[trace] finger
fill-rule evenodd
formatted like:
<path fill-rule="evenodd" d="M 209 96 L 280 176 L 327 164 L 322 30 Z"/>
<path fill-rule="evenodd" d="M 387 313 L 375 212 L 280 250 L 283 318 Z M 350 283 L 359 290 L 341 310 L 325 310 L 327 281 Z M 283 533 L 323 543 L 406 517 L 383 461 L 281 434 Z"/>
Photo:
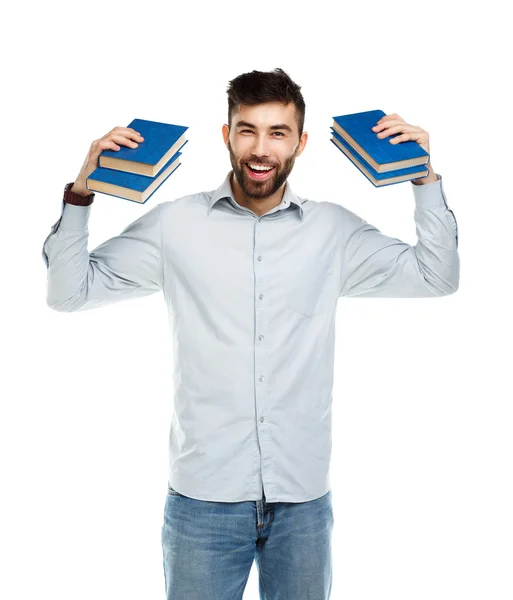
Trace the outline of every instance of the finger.
<path fill-rule="evenodd" d="M 395 137 L 390 139 L 389 142 L 393 144 L 414 139 L 413 135 L 415 135 L 411 132 L 407 132 Z"/>
<path fill-rule="evenodd" d="M 405 120 L 397 114 L 395 113 L 392 114 L 384 115 L 378 122 L 386 121 L 385 122 L 392 120 L 396 120 L 401 122 L 405 122 Z"/>
<path fill-rule="evenodd" d="M 106 139 L 102 139 L 98 141 L 97 146 L 95 151 L 99 154 L 102 151 L 108 149 L 115 150 L 119 150 L 120 146 L 116 144 L 113 140 Z"/>
<path fill-rule="evenodd" d="M 376 131 L 393 126 L 394 125 L 409 125 L 404 122 L 396 119 L 393 120 L 389 120 L 385 122 L 382 121 L 377 123 L 373 128 L 371 129 Z"/>
<path fill-rule="evenodd" d="M 128 138 L 136 140 L 140 140 L 145 139 L 137 132 L 133 132 L 129 130 L 125 133 L 126 132 L 117 132 L 118 134 L 123 136 L 123 135 Z"/>
<path fill-rule="evenodd" d="M 117 132 L 115 133 L 124 133 L 126 134 L 131 132 L 136 133 L 141 133 L 136 130 L 132 128 L 123 127 L 119 126 L 115 126 L 109 133 Z"/>
<path fill-rule="evenodd" d="M 407 132 L 421 131 L 421 128 L 405 124 L 397 124 L 399 125 L 392 126 L 384 130 L 377 134 L 377 137 L 383 138 L 384 137 L 395 134 L 395 133 L 409 131 Z"/>
<path fill-rule="evenodd" d="M 128 146 L 134 148 L 138 147 L 138 144 L 127 137 L 122 135 L 110 133 L 106 136 L 100 139 L 93 142 L 93 150 L 99 153 L 103 150 L 107 149 L 118 150 L 120 149 L 120 144 L 124 146 Z M 130 135 L 135 136 L 135 133 Z"/>
<path fill-rule="evenodd" d="M 134 139 L 138 139 L 143 140 L 144 138 L 139 134 L 141 133 L 131 128 L 121 127 L 116 127 L 103 137 L 102 139 L 104 139 L 112 135 L 112 134 L 125 135 L 126 137 L 130 137 Z"/>
<path fill-rule="evenodd" d="M 400 142 L 409 141 L 409 140 L 419 142 L 417 143 L 421 144 L 428 140 L 423 136 L 423 129 L 421 133 L 415 131 L 407 132 L 395 137 L 390 139 L 389 142 L 392 143 Z"/>
<path fill-rule="evenodd" d="M 393 114 L 391 115 L 386 115 L 377 121 L 375 127 L 378 126 L 387 126 L 387 125 L 403 123 L 406 124 L 406 121 L 399 116 L 400 115 Z"/>
<path fill-rule="evenodd" d="M 138 144 L 127 136 L 119 134 L 110 134 L 110 139 L 122 145 L 127 146 L 134 148 L 138 147 Z M 134 138 L 137 137 L 135 134 L 131 134 Z"/>

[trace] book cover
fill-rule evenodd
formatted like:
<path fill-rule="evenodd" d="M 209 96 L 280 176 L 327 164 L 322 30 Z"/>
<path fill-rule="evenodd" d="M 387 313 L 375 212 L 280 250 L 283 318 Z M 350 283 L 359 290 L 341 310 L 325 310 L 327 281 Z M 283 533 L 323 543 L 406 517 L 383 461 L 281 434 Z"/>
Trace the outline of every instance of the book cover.
<path fill-rule="evenodd" d="M 386 116 L 385 112 L 381 110 L 372 110 L 364 112 L 355 113 L 333 117 L 333 123 L 332 127 L 356 153 L 360 156 L 378 173 L 384 173 L 404 168 L 428 164 L 429 154 L 415 141 L 410 140 L 396 144 L 390 144 L 388 140 L 401 134 L 398 133 L 384 138 L 377 138 L 377 132 L 371 131 L 381 117 Z"/>
<path fill-rule="evenodd" d="M 140 119 L 134 119 L 127 127 L 139 132 L 144 139 L 135 149 L 122 145 L 118 151 L 107 149 L 100 153 L 98 166 L 151 177 L 155 177 L 174 154 L 183 148 L 186 142 L 185 133 L 188 127 L 184 126 Z"/>
<path fill-rule="evenodd" d="M 178 152 L 169 159 L 156 177 L 152 177 L 105 168 L 99 167 L 93 171 L 86 181 L 87 189 L 133 201 L 140 203 L 145 203 L 171 174 L 180 166 L 180 158 L 181 152 Z"/>
<path fill-rule="evenodd" d="M 332 135 L 331 142 L 350 159 L 353 164 L 377 187 L 393 184 L 420 178 L 427 177 L 429 173 L 428 167 L 420 166 L 408 167 L 384 173 L 379 173 L 368 163 L 331 127 Z"/>

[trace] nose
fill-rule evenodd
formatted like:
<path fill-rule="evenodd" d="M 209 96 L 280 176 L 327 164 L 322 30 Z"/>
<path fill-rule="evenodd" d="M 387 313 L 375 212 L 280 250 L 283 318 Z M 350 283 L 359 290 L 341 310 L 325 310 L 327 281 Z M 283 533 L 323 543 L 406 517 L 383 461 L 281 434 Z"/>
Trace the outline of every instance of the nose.
<path fill-rule="evenodd" d="M 256 136 L 251 150 L 252 154 L 256 157 L 263 158 L 270 156 L 268 141 L 266 135 L 262 135 L 260 136 Z"/>

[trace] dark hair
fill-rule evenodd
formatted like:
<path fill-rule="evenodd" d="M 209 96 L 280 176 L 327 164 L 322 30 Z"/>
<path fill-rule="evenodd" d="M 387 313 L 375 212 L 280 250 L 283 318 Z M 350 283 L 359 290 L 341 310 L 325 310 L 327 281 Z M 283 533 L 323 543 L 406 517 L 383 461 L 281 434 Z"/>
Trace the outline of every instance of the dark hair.
<path fill-rule="evenodd" d="M 296 108 L 296 119 L 300 138 L 303 131 L 305 115 L 305 102 L 300 91 L 301 87 L 292 81 L 290 77 L 280 67 L 271 72 L 265 72 L 254 70 L 248 73 L 244 73 L 231 80 L 227 89 L 228 97 L 228 124 L 231 129 L 232 114 L 242 105 L 252 106 L 266 102 L 281 102 L 286 105 L 292 102 Z"/>

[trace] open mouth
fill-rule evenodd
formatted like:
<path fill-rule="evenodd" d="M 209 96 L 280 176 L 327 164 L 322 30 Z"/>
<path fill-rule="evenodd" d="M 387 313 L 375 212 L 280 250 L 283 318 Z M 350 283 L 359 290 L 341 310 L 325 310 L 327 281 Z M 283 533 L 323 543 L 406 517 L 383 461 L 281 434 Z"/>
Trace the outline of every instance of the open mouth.
<path fill-rule="evenodd" d="M 252 179 L 259 180 L 263 180 L 268 178 L 274 171 L 276 167 L 269 168 L 262 166 L 259 168 L 251 168 L 247 162 L 245 165 Z"/>

